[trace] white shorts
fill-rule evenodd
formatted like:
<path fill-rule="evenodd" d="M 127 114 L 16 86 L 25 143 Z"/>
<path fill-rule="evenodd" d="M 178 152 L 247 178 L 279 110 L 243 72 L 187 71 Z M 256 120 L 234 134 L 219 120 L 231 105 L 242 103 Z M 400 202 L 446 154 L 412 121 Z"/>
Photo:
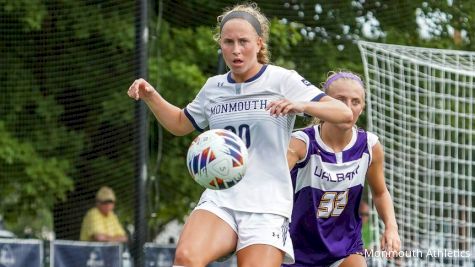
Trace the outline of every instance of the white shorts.
<path fill-rule="evenodd" d="M 280 215 L 267 213 L 255 213 L 232 210 L 232 209 L 217 206 L 214 202 L 208 200 L 200 203 L 196 206 L 195 210 L 206 210 L 213 213 L 223 220 L 236 232 L 238 239 L 236 250 L 237 251 L 251 245 L 258 244 L 263 244 L 270 245 L 277 248 L 285 253 L 284 262 L 286 264 L 293 264 L 295 261 L 292 243 L 288 230 L 289 220 L 285 217 Z"/>

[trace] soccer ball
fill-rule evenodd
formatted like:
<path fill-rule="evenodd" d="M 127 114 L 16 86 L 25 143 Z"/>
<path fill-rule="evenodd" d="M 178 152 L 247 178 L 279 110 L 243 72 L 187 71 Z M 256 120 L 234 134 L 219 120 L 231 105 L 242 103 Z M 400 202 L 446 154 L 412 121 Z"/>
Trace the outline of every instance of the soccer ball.
<path fill-rule="evenodd" d="M 206 188 L 218 190 L 231 187 L 240 181 L 245 174 L 248 157 L 248 152 L 246 146 L 240 138 L 232 132 L 224 129 L 213 129 L 205 132 L 196 137 L 189 147 L 187 155 L 187 164 L 189 172 L 195 181 Z"/>

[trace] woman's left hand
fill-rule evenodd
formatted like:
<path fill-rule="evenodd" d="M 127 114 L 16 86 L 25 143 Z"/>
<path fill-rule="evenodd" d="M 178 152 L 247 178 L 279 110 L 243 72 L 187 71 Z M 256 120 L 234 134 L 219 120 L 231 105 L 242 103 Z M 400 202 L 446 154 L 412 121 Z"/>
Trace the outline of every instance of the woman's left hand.
<path fill-rule="evenodd" d="M 266 108 L 266 110 L 270 110 L 270 115 L 274 116 L 276 117 L 280 115 L 284 116 L 288 114 L 303 113 L 305 109 L 305 104 L 302 102 L 293 102 L 289 100 L 284 98 L 285 99 L 281 99 L 274 101 L 272 101 Z"/>
<path fill-rule="evenodd" d="M 395 252 L 388 255 L 396 254 L 400 251 L 400 247 L 401 243 L 397 230 L 398 229 L 391 228 L 387 229 L 386 229 L 382 237 L 381 238 L 381 248 L 387 252 Z"/>

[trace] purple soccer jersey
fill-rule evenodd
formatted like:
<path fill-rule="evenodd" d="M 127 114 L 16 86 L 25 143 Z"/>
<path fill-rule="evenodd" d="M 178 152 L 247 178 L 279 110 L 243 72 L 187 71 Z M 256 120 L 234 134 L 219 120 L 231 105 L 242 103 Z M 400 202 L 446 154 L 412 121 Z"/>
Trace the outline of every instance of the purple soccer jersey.
<path fill-rule="evenodd" d="M 358 213 L 359 206 L 362 195 L 366 173 L 371 161 L 371 148 L 378 141 L 375 135 L 359 129 L 354 128 L 352 140 L 342 152 L 334 153 L 332 149 L 324 144 L 319 133 L 319 126 L 314 126 L 294 133 L 293 136 L 307 143 L 307 155 L 302 161 L 298 162 L 291 172 L 292 182 L 294 190 L 294 201 L 290 231 L 294 247 L 296 262 L 292 267 L 310 267 L 327 266 L 351 254 L 363 253 L 363 244 L 361 236 L 362 223 Z"/>

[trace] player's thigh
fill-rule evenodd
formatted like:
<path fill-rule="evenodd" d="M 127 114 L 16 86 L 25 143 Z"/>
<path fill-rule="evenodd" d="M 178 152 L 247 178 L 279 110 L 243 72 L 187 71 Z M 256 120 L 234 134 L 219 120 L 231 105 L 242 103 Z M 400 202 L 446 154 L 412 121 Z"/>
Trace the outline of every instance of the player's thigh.
<path fill-rule="evenodd" d="M 235 216 L 239 231 L 239 236 L 237 248 L 238 267 L 279 267 L 283 263 L 294 263 L 294 256 L 291 239 L 288 230 L 288 219 L 280 215 L 264 213 L 252 213 L 235 211 Z"/>
<path fill-rule="evenodd" d="M 254 244 L 241 249 L 237 253 L 237 262 L 239 267 L 280 267 L 283 261 L 285 253 L 281 250 L 273 246 L 264 244 Z"/>
<path fill-rule="evenodd" d="M 344 260 L 338 267 L 366 267 L 367 265 L 366 261 L 364 257 L 364 256 L 357 254 L 352 254 L 347 257 Z"/>
<path fill-rule="evenodd" d="M 190 260 L 207 263 L 229 254 L 235 251 L 237 242 L 237 234 L 231 227 L 229 224 L 215 214 L 207 210 L 199 209 L 193 211 L 189 218 L 187 219 L 177 245 L 175 262 L 180 263 L 184 260 Z"/>

